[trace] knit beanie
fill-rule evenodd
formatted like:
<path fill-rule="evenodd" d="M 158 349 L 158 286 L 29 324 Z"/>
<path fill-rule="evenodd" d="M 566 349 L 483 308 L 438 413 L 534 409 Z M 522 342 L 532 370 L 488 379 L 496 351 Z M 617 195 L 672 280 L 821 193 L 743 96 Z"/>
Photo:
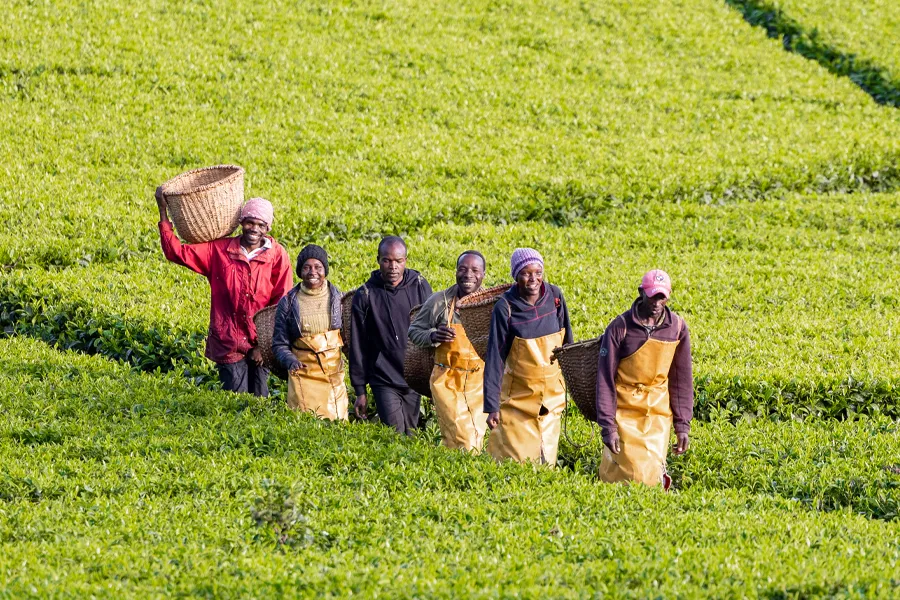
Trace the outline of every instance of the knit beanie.
<path fill-rule="evenodd" d="M 297 259 L 296 267 L 296 271 L 299 277 L 303 266 L 307 260 L 312 259 L 319 260 L 323 265 L 326 278 L 329 272 L 328 259 L 325 249 L 317 245 L 311 244 L 304 247 L 300 252 Z"/>
<path fill-rule="evenodd" d="M 240 215 L 240 221 L 242 222 L 246 219 L 250 218 L 258 220 L 264 223 L 269 231 L 274 221 L 274 212 L 272 204 L 267 200 L 258 197 L 249 199 L 242 207 Z"/>
<path fill-rule="evenodd" d="M 515 280 L 520 272 L 528 265 L 533 264 L 540 264 L 543 268 L 544 262 L 542 256 L 536 250 L 529 248 L 517 248 L 513 253 L 510 261 L 512 278 Z"/>

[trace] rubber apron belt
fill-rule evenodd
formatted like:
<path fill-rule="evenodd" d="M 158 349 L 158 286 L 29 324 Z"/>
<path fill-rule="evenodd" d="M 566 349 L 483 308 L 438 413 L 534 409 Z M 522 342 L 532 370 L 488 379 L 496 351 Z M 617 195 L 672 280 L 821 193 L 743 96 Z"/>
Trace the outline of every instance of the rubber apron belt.
<path fill-rule="evenodd" d="M 652 486 L 660 485 L 666 472 L 666 461 L 672 425 L 672 416 L 668 387 L 668 375 L 679 341 L 664 341 L 651 338 L 633 354 L 620 361 L 616 376 L 617 407 L 616 420 L 620 442 L 620 453 L 616 456 L 604 445 L 599 472 L 600 479 L 607 482 L 621 482 L 636 481 Z"/>
<path fill-rule="evenodd" d="M 444 446 L 480 452 L 487 427 L 483 404 L 484 362 L 478 356 L 461 324 L 452 324 L 452 319 L 448 318 L 448 327 L 456 331 L 453 341 L 440 344 L 435 350 L 435 363 L 430 380 L 430 387 Z M 448 317 L 453 314 L 452 304 L 448 310 Z"/>
<path fill-rule="evenodd" d="M 288 382 L 287 405 L 293 409 L 312 412 L 321 418 L 332 420 L 348 420 L 348 395 L 344 380 L 344 368 L 340 350 L 343 345 L 339 330 L 335 329 L 323 333 L 297 338 L 292 345 L 292 354 L 308 368 L 289 374 Z"/>
<path fill-rule="evenodd" d="M 529 461 L 552 465 L 556 465 L 561 415 L 565 406 L 565 389 L 559 364 L 550 360 L 553 349 L 562 345 L 565 331 L 534 339 L 515 338 L 510 349 L 501 385 L 499 424 L 490 434 L 488 446 L 489 453 L 497 460 L 508 458 L 521 462 Z"/>

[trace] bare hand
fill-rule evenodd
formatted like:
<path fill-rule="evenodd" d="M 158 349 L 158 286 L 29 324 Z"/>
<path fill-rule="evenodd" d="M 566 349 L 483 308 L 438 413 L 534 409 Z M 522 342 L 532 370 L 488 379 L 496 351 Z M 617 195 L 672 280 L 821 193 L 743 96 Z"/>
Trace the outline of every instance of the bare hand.
<path fill-rule="evenodd" d="M 607 448 L 614 454 L 618 455 L 620 452 L 620 440 L 619 436 L 617 432 L 613 432 L 608 436 L 609 440 L 604 442 Z"/>
<path fill-rule="evenodd" d="M 163 193 L 162 186 L 158 186 L 155 192 L 155 196 L 157 204 L 159 211 L 160 221 L 168 221 L 167 210 L 167 202 Z"/>
<path fill-rule="evenodd" d="M 357 418 L 364 420 L 367 420 L 367 394 L 362 394 L 358 395 L 354 405 L 354 410 Z"/>
<path fill-rule="evenodd" d="M 431 335 L 431 339 L 432 343 L 443 343 L 452 342 L 455 338 L 455 329 L 442 325 L 437 327 L 435 331 Z"/>
<path fill-rule="evenodd" d="M 289 370 L 289 375 L 300 375 L 303 371 L 308 369 L 308 366 L 306 364 L 298 362 L 293 368 Z"/>
<path fill-rule="evenodd" d="M 263 362 L 262 354 L 258 347 L 254 347 L 248 352 L 247 357 L 248 360 L 257 366 L 260 366 Z"/>
<path fill-rule="evenodd" d="M 487 424 L 490 430 L 494 430 L 499 424 L 499 412 L 490 412 L 487 418 Z"/>
<path fill-rule="evenodd" d="M 674 455 L 680 455 L 684 454 L 687 450 L 689 446 L 689 433 L 676 433 L 677 442 L 674 451 Z"/>

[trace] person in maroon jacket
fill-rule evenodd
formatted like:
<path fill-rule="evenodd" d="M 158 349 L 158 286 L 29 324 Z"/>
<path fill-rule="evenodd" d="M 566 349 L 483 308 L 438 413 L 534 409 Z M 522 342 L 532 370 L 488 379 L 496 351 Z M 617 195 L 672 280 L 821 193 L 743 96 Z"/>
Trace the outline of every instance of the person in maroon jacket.
<path fill-rule="evenodd" d="M 168 260 L 197 272 L 209 280 L 211 291 L 210 323 L 205 356 L 215 362 L 224 389 L 236 392 L 249 392 L 258 396 L 268 396 L 268 370 L 263 364 L 253 317 L 258 310 L 276 304 L 293 286 L 291 261 L 285 249 L 268 234 L 274 218 L 272 204 L 261 198 L 252 198 L 242 207 L 240 219 L 242 231 L 240 236 L 223 238 L 199 244 L 182 244 L 175 234 L 167 213 L 167 204 L 161 189 L 157 189 L 156 196 L 160 217 L 159 228 L 163 253 Z"/>
<path fill-rule="evenodd" d="M 693 388 L 690 338 L 687 326 L 682 318 L 666 306 L 671 294 L 671 280 L 664 271 L 654 270 L 645 274 L 639 287 L 639 297 L 629 310 L 614 319 L 603 334 L 599 356 L 597 388 L 597 421 L 602 429 L 604 447 L 600 469 L 600 479 L 610 482 L 638 481 L 650 485 L 662 485 L 667 489 L 671 480 L 666 473 L 666 460 L 673 421 L 677 440 L 675 455 L 683 454 L 688 449 L 690 426 L 693 414 Z"/>

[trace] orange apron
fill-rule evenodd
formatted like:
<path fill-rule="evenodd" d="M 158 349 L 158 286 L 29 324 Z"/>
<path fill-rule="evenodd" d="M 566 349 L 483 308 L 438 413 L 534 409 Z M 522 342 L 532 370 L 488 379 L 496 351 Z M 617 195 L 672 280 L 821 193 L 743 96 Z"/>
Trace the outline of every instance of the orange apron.
<path fill-rule="evenodd" d="M 565 389 L 559 364 L 550 360 L 553 349 L 562 345 L 565 330 L 535 339 L 515 338 L 508 356 L 501 386 L 499 425 L 490 433 L 488 451 L 497 460 L 508 458 L 521 462 L 528 461 L 555 466 L 557 457 L 561 415 L 565 406 Z"/>
<path fill-rule="evenodd" d="M 334 329 L 326 332 L 298 338 L 292 345 L 293 355 L 308 368 L 295 373 L 289 373 L 288 382 L 287 405 L 292 409 L 312 412 L 321 418 L 331 420 L 348 420 L 348 395 L 344 380 L 344 369 L 341 354 L 342 341 L 339 330 Z"/>
<path fill-rule="evenodd" d="M 633 354 L 620 361 L 616 376 L 617 407 L 616 420 L 620 442 L 620 453 L 616 456 L 604 445 L 599 473 L 601 480 L 607 482 L 640 482 L 650 486 L 661 485 L 666 469 L 666 461 L 672 425 L 672 416 L 668 387 L 668 374 L 679 341 L 664 341 L 651 338 Z"/>
<path fill-rule="evenodd" d="M 483 391 L 484 363 L 478 355 L 468 338 L 462 325 L 456 324 L 446 325 L 455 330 L 455 337 L 453 341 L 440 344 L 435 351 L 435 363 L 430 380 L 430 387 L 444 446 L 454 449 L 460 448 L 478 453 L 481 449 L 486 428 L 486 415 L 483 409 Z"/>

